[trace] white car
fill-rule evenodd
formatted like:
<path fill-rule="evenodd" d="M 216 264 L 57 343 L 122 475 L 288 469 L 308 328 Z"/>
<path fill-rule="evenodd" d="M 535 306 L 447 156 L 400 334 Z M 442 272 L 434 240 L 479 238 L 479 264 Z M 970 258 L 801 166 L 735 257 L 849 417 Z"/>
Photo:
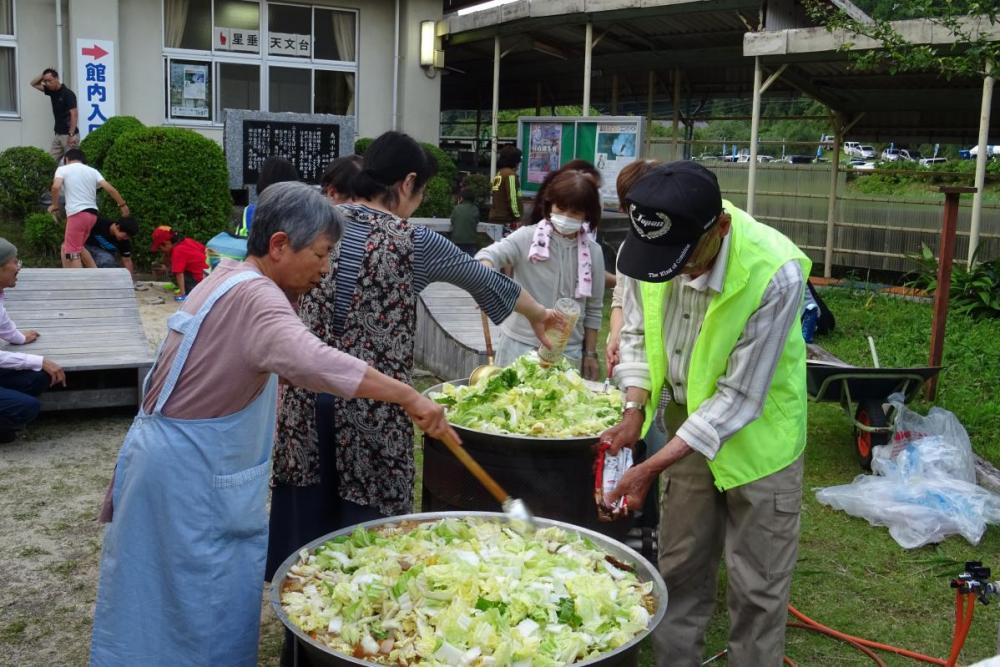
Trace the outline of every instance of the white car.
<path fill-rule="evenodd" d="M 886 148 L 881 155 L 881 161 L 891 162 L 901 160 L 900 150 L 895 148 Z"/>
<path fill-rule="evenodd" d="M 863 159 L 870 160 L 876 158 L 877 154 L 873 146 L 867 145 L 861 145 L 858 149 L 857 156 Z"/>
<path fill-rule="evenodd" d="M 853 165 L 853 169 L 860 171 L 874 171 L 876 168 L 876 163 L 870 161 L 857 165 Z"/>
<path fill-rule="evenodd" d="M 848 141 L 843 143 L 843 149 L 848 156 L 862 157 L 860 150 L 861 146 L 858 142 Z"/>
<path fill-rule="evenodd" d="M 919 164 L 925 167 L 929 167 L 936 164 L 942 164 L 948 162 L 947 158 L 941 157 L 929 157 L 919 159 Z"/>

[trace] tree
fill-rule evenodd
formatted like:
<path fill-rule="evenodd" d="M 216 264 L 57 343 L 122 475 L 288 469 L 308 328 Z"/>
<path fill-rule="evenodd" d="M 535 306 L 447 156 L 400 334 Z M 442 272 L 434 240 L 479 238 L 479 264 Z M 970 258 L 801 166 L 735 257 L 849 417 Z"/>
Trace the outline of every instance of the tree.
<path fill-rule="evenodd" d="M 853 50 L 853 43 L 846 44 L 841 48 L 848 52 L 855 67 L 864 70 L 883 70 L 893 74 L 904 72 L 933 72 L 948 78 L 973 76 L 978 78 L 985 74 L 987 61 L 997 62 L 1000 55 L 1000 43 L 991 41 L 983 33 L 995 24 L 1000 16 L 1000 4 L 995 0 L 861 0 L 854 3 L 871 17 L 871 21 L 862 21 L 849 16 L 845 11 L 823 0 L 805 0 L 804 4 L 811 18 L 830 31 L 841 31 L 878 41 L 881 47 L 864 50 Z M 903 36 L 895 20 L 921 18 L 945 29 L 955 37 L 955 44 L 915 44 Z"/>

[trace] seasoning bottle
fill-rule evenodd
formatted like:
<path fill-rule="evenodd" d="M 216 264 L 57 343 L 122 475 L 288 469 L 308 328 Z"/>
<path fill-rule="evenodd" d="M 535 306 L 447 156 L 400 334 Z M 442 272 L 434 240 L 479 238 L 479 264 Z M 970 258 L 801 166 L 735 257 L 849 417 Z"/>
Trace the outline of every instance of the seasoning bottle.
<path fill-rule="evenodd" d="M 546 330 L 546 335 L 552 347 L 547 349 L 544 345 L 539 345 L 538 352 L 541 367 L 547 367 L 556 363 L 562 356 L 569 338 L 574 330 L 581 311 L 579 303 L 572 298 L 562 297 L 555 304 L 554 309 L 561 313 L 564 319 L 563 327 L 553 327 Z"/>

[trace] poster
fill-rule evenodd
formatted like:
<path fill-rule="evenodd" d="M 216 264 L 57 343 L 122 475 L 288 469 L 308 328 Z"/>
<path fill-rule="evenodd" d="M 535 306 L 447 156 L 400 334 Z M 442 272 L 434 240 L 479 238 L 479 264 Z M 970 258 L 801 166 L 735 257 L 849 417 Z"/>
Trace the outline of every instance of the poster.
<path fill-rule="evenodd" d="M 255 120 L 243 120 L 243 184 L 257 183 L 261 164 L 270 157 L 279 157 L 289 160 L 296 168 L 302 180 L 309 183 L 319 183 L 324 171 L 329 164 L 340 155 L 340 126 L 332 123 L 310 123 Z"/>
<path fill-rule="evenodd" d="M 78 127 L 81 139 L 116 114 L 116 89 L 117 85 L 115 69 L 114 41 L 78 38 L 76 48 L 77 80 L 79 84 L 78 95 Z"/>
<path fill-rule="evenodd" d="M 637 136 L 638 128 L 636 123 L 602 123 L 598 125 L 594 163 L 601 175 L 602 181 L 601 196 L 606 199 L 617 199 L 616 183 L 619 172 L 628 164 L 634 161 L 637 156 Z"/>
<path fill-rule="evenodd" d="M 529 183 L 540 184 L 548 174 L 559 169 L 561 162 L 561 145 L 562 129 L 560 124 L 554 123 L 532 123 L 530 127 L 527 168 L 527 179 Z"/>
<path fill-rule="evenodd" d="M 209 65 L 204 63 L 176 61 L 170 61 L 170 114 L 172 118 L 209 119 L 211 115 Z"/>
<path fill-rule="evenodd" d="M 206 89 L 207 67 L 202 65 L 184 65 L 184 75 L 183 98 L 186 100 L 206 100 Z"/>

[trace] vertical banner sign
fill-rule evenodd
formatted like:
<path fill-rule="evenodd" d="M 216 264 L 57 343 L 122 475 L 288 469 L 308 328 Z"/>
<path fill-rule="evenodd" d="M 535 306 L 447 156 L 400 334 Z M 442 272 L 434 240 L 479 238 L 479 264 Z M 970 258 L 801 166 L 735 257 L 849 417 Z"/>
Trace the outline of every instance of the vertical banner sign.
<path fill-rule="evenodd" d="M 114 42 L 106 40 L 85 39 L 79 38 L 76 47 L 77 76 L 78 124 L 81 139 L 116 114 L 116 83 L 114 65 Z"/>
<path fill-rule="evenodd" d="M 541 184 L 546 176 L 560 168 L 561 162 L 561 151 L 562 125 L 555 123 L 530 123 L 527 179 L 529 183 Z"/>

